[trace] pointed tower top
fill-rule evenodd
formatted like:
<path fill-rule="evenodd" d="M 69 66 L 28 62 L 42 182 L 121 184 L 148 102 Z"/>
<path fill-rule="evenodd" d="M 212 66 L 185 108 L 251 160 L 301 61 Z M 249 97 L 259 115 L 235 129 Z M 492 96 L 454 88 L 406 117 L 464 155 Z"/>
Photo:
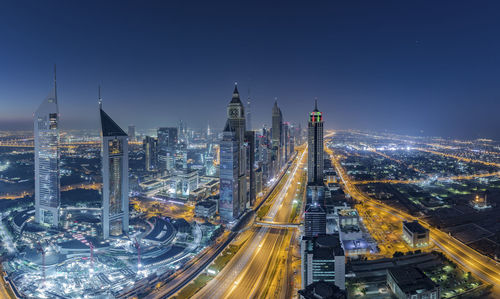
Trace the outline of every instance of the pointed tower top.
<path fill-rule="evenodd" d="M 317 98 L 315 98 L 315 110 L 314 108 L 313 112 L 319 112 L 317 105 Z"/>
<path fill-rule="evenodd" d="M 98 88 L 98 99 L 99 109 L 102 109 L 102 102 L 101 91 L 101 87 L 99 83 Z"/>
<path fill-rule="evenodd" d="M 235 103 L 242 104 L 240 99 L 239 92 L 237 88 L 237 82 L 235 82 L 235 85 L 232 97 L 231 103 Z"/>

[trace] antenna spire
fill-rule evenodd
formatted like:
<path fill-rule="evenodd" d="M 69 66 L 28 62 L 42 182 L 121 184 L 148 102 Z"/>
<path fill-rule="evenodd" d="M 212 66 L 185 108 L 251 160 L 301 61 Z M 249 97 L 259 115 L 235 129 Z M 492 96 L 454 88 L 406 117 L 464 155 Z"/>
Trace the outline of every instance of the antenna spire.
<path fill-rule="evenodd" d="M 317 107 L 317 97 L 315 97 L 315 107 L 314 111 L 319 111 Z"/>
<path fill-rule="evenodd" d="M 99 109 L 102 109 L 102 103 L 101 90 L 101 86 L 99 83 L 98 88 L 98 97 Z"/>

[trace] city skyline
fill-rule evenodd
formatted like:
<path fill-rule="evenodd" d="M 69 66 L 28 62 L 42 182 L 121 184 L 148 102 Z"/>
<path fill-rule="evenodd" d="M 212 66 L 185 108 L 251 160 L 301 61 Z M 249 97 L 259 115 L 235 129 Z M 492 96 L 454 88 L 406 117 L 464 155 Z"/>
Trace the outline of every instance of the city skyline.
<path fill-rule="evenodd" d="M 500 69 L 500 4 L 419 1 L 414 3 L 386 2 L 203 2 L 125 1 L 45 2 L 32 0 L 2 5 L 0 12 L 0 235 L 0 298 L 196 298 L 376 299 L 500 298 L 500 133 L 498 73 Z M 45 77 L 52 78 L 48 89 Z"/>
<path fill-rule="evenodd" d="M 499 124 L 494 112 L 499 109 L 496 79 L 499 62 L 496 56 L 500 45 L 494 37 L 500 28 L 495 10 L 480 5 L 425 2 L 418 4 L 367 4 L 363 6 L 336 3 L 305 7 L 290 2 L 284 10 L 277 6 L 220 4 L 208 7 L 203 5 L 188 9 L 181 4 L 164 4 L 136 5 L 126 1 L 121 9 L 114 10 L 109 4 L 100 4 L 98 9 L 90 9 L 95 3 L 82 4 L 79 9 L 74 5 L 41 4 L 34 2 L 28 5 L 7 4 L 1 27 L 10 29 L 5 36 L 0 60 L 4 71 L 0 75 L 1 101 L 0 127 L 29 129 L 30 117 L 39 98 L 49 90 L 52 64 L 57 63 L 59 68 L 61 124 L 63 128 L 92 128 L 90 124 L 99 118 L 94 112 L 95 85 L 102 83 L 103 91 L 111 105 L 117 107 L 117 122 L 123 125 L 135 124 L 139 129 L 174 125 L 180 115 L 189 115 L 188 124 L 200 128 L 210 122 L 214 130 L 223 130 L 224 115 L 216 113 L 225 107 L 225 91 L 235 81 L 239 82 L 244 100 L 250 92 L 252 104 L 252 121 L 255 127 L 270 122 L 261 116 L 277 97 L 289 119 L 299 121 L 313 98 L 317 96 L 328 119 L 325 127 L 337 129 L 368 129 L 416 135 L 472 138 L 483 137 L 500 138 L 496 129 Z M 222 16 L 238 26 L 225 26 Z M 176 101 L 191 103 L 190 107 L 175 105 Z M 80 111 L 91 116 L 91 120 L 82 119 Z M 29 16 L 33 22 L 18 23 Z M 257 16 L 263 21 L 258 24 L 252 23 Z M 58 39 L 71 33 L 72 39 Z M 35 56 L 26 49 L 37 49 Z M 299 11 L 304 17 L 297 22 Z M 173 17 L 172 11 L 180 12 Z"/>

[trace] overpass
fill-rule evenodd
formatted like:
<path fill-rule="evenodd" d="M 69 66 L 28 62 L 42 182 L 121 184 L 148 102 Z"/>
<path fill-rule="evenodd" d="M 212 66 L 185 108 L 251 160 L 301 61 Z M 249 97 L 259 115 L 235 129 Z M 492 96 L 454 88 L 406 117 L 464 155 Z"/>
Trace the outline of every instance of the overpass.
<path fill-rule="evenodd" d="M 300 225 L 301 224 L 293 223 L 276 222 L 268 221 L 256 221 L 255 224 L 257 226 L 265 227 L 280 228 L 298 228 Z"/>

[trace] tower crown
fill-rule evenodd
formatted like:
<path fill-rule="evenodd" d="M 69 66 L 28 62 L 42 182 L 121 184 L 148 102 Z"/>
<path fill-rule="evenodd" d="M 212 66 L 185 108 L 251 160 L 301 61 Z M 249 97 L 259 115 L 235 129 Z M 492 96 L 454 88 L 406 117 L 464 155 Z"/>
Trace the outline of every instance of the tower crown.
<path fill-rule="evenodd" d="M 317 107 L 317 98 L 315 101 L 315 108 L 311 113 L 310 111 L 309 118 L 309 122 L 312 123 L 319 123 L 323 122 L 322 114 L 323 113 L 319 111 Z"/>
<path fill-rule="evenodd" d="M 230 103 L 235 103 L 243 105 L 242 104 L 240 98 L 238 89 L 237 88 L 237 83 L 235 83 L 235 85 L 234 90 L 232 95 L 232 99 Z"/>

